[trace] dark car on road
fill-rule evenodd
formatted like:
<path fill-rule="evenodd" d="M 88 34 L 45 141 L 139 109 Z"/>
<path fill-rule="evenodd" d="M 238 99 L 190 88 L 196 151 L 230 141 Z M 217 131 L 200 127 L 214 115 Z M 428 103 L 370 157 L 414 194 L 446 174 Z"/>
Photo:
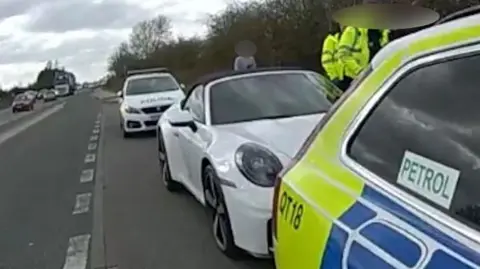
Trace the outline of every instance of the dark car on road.
<path fill-rule="evenodd" d="M 21 111 L 30 111 L 34 109 L 35 97 L 31 95 L 25 94 L 20 94 L 15 97 L 15 98 L 12 104 L 12 112 L 15 113 Z"/>
<path fill-rule="evenodd" d="M 48 102 L 53 101 L 57 99 L 57 97 L 54 91 L 52 90 L 47 90 L 49 91 L 45 91 L 43 95 L 44 102 Z"/>

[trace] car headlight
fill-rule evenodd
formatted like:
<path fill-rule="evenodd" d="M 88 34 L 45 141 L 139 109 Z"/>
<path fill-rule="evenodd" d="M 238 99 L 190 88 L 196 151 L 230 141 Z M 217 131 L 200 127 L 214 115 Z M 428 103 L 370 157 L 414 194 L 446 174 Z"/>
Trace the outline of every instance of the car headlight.
<path fill-rule="evenodd" d="M 248 180 L 257 185 L 263 187 L 273 187 L 278 174 L 283 168 L 283 167 L 279 159 L 269 150 L 263 147 L 253 143 L 247 143 L 240 146 L 235 153 L 235 161 L 237 166 L 240 171 Z"/>
<path fill-rule="evenodd" d="M 123 106 L 123 110 L 125 113 L 132 114 L 139 114 L 141 113 L 139 109 L 126 105 Z"/>

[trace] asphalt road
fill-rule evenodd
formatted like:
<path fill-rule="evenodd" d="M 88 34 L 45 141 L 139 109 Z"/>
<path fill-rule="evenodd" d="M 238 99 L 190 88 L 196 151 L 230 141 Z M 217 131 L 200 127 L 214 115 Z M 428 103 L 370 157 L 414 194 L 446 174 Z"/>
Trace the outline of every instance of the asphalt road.
<path fill-rule="evenodd" d="M 124 269 L 176 268 L 243 269 L 273 269 L 272 261 L 260 261 L 252 258 L 241 262 L 234 262 L 223 256 L 217 249 L 211 236 L 210 223 L 202 207 L 188 193 L 174 194 L 168 193 L 163 187 L 156 159 L 154 135 L 146 135 L 124 140 L 119 129 L 118 104 L 102 102 L 93 98 L 86 92 L 67 99 L 64 105 L 57 103 L 14 120 L 9 116 L 0 114 L 0 121 L 7 118 L 7 123 L 0 126 L 0 268 L 17 269 L 29 268 L 42 269 L 60 268 L 69 269 L 101 268 Z"/>

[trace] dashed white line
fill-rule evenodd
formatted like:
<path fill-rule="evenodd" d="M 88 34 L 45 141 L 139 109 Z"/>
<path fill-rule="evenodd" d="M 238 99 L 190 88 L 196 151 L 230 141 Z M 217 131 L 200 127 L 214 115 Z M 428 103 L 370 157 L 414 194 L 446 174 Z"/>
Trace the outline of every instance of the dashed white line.
<path fill-rule="evenodd" d="M 99 136 L 97 135 L 93 135 L 90 137 L 90 141 L 97 141 L 99 138 Z"/>
<path fill-rule="evenodd" d="M 63 269 L 85 269 L 87 265 L 88 251 L 89 247 L 89 243 L 91 235 L 87 234 L 88 235 L 81 235 L 73 237 L 69 239 L 69 245 L 67 251 L 66 259 L 64 264 Z"/>
<path fill-rule="evenodd" d="M 83 170 L 81 175 L 80 178 L 80 182 L 83 183 L 91 182 L 93 180 L 94 176 L 94 170 L 92 169 L 85 169 L 87 170 Z"/>
<path fill-rule="evenodd" d="M 95 134 L 99 134 L 100 133 L 100 129 L 96 128 L 97 129 L 93 129 L 93 133 Z"/>
<path fill-rule="evenodd" d="M 88 146 L 88 150 L 91 151 L 96 149 L 97 147 L 97 143 L 90 143 Z"/>
<path fill-rule="evenodd" d="M 84 193 L 76 196 L 76 201 L 75 206 L 73 211 L 73 215 L 84 213 L 88 212 L 91 198 L 91 193 Z"/>
<path fill-rule="evenodd" d="M 94 154 L 87 154 L 85 157 L 85 163 L 91 163 L 95 161 L 96 157 L 96 155 Z"/>

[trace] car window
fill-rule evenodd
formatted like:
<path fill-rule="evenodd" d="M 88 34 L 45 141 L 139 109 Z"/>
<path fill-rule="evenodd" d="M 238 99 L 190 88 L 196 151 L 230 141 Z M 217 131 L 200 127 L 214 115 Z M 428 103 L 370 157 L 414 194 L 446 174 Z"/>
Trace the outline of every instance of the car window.
<path fill-rule="evenodd" d="M 138 78 L 127 81 L 126 95 L 136 95 L 152 93 L 167 91 L 178 90 L 179 86 L 171 76 L 158 76 L 160 77 Z"/>
<path fill-rule="evenodd" d="M 418 198 L 458 220 L 479 231 L 480 197 L 477 192 L 480 188 L 480 105 L 480 77 L 477 70 L 480 66 L 480 54 L 455 59 L 445 60 L 415 70 L 399 80 L 380 101 L 354 135 L 348 149 L 348 155 L 358 163 L 389 183 Z"/>
<path fill-rule="evenodd" d="M 15 97 L 15 101 L 22 101 L 29 100 L 28 96 L 26 95 L 21 94 L 23 95 L 18 95 Z"/>
<path fill-rule="evenodd" d="M 312 79 L 308 73 L 281 73 L 273 74 L 256 74 L 252 76 L 234 79 L 219 83 L 212 86 L 210 93 L 211 112 L 212 124 L 226 124 L 245 121 L 289 117 L 305 115 L 326 112 L 331 106 L 331 102 L 327 99 L 326 91 L 316 79 Z"/>
<path fill-rule="evenodd" d="M 204 96 L 204 87 L 201 85 L 197 85 L 193 90 L 186 103 L 185 104 L 184 109 L 189 110 L 192 114 L 193 118 L 197 121 L 203 123 L 205 123 L 205 117 Z"/>

